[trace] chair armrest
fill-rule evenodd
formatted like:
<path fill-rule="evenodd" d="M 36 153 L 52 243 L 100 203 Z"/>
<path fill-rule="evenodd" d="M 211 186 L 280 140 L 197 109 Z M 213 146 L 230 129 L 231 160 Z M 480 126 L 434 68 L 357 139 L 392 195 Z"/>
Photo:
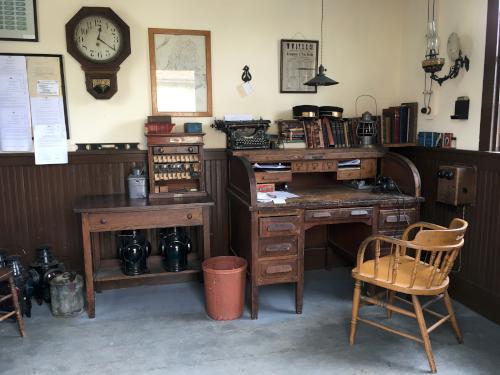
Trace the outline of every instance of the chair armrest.
<path fill-rule="evenodd" d="M 412 224 L 405 229 L 402 235 L 402 240 L 407 241 L 409 240 L 409 235 L 412 230 L 416 228 L 420 228 L 420 230 L 428 229 L 435 230 L 439 230 L 448 229 L 448 228 L 435 224 L 427 222 L 419 222 Z"/>
<path fill-rule="evenodd" d="M 365 251 L 367 247 L 370 243 L 378 240 L 379 241 L 399 246 L 404 249 L 409 248 L 416 249 L 420 249 L 420 247 L 408 241 L 399 239 L 392 237 L 384 235 L 373 235 L 366 238 L 360 245 L 358 250 L 357 259 L 357 266 L 359 270 L 359 268 L 363 262 L 364 258 Z"/>

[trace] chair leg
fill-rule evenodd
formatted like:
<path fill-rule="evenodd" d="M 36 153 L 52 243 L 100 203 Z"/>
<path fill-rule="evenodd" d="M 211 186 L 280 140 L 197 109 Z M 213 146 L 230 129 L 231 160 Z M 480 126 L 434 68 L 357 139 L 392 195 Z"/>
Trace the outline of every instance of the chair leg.
<path fill-rule="evenodd" d="M 16 312 L 16 319 L 19 331 L 21 336 L 25 338 L 25 333 L 24 322 L 21 313 L 18 297 L 13 277 L 10 274 L 9 279 L 9 284 L 11 291 L 13 304 Z"/>
<path fill-rule="evenodd" d="M 443 300 L 450 318 L 450 322 L 452 326 L 456 336 L 458 342 L 461 344 L 463 343 L 463 338 L 459 328 L 458 325 L 454 312 L 451 302 L 451 300 L 447 291 L 445 291 Z"/>
<path fill-rule="evenodd" d="M 388 293 L 388 298 L 387 303 L 390 305 L 392 305 L 394 300 L 394 297 L 396 293 L 397 292 L 389 290 Z M 387 318 L 390 319 L 392 318 L 392 310 L 387 309 Z"/>
<path fill-rule="evenodd" d="M 432 373 L 436 373 L 437 371 L 435 363 L 432 352 L 432 349 L 424 317 L 421 305 L 417 296 L 412 294 L 412 299 L 416 315 L 422 338 L 424 345 L 425 350 L 428 360 Z"/>
<path fill-rule="evenodd" d="M 359 311 L 359 307 L 361 292 L 361 282 L 358 280 L 356 280 L 355 283 L 354 293 L 353 297 L 352 312 L 351 327 L 349 344 L 351 345 L 355 344 L 354 343 L 356 332 L 358 315 Z"/>

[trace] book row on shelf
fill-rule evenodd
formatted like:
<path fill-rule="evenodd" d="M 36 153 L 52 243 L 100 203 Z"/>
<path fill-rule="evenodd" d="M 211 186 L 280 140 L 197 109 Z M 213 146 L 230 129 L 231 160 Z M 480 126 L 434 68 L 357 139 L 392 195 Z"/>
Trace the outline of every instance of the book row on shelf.
<path fill-rule="evenodd" d="M 382 110 L 382 125 L 379 129 L 380 138 L 383 144 L 417 143 L 417 127 L 418 103 L 414 102 L 412 103 L 404 103 L 399 106 L 390 107 Z"/>
<path fill-rule="evenodd" d="M 361 143 L 357 133 L 357 129 L 360 118 L 345 118 L 322 117 L 318 118 L 305 118 L 293 120 L 277 120 L 280 141 L 284 148 L 308 148 L 312 149 L 323 148 L 337 148 L 356 147 Z M 418 103 L 404 103 L 400 106 L 390 107 L 382 111 L 382 116 L 374 116 L 375 126 L 377 130 L 373 140 L 373 144 L 381 144 L 386 146 L 413 145 L 417 144 L 417 125 Z"/>

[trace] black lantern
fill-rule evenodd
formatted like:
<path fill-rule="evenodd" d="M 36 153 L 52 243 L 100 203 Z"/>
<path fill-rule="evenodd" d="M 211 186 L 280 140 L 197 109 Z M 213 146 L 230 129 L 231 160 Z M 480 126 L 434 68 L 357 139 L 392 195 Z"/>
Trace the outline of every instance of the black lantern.
<path fill-rule="evenodd" d="M 122 262 L 122 272 L 126 275 L 130 276 L 139 275 L 150 271 L 147 266 L 147 258 L 151 253 L 151 246 L 142 233 L 138 230 L 132 230 L 130 231 L 122 231 L 119 236 L 119 242 L 118 255 Z"/>
<path fill-rule="evenodd" d="M 191 252 L 192 245 L 191 241 L 183 228 L 174 227 L 163 229 L 160 233 L 160 251 L 163 256 L 163 265 L 166 270 L 172 272 L 178 272 L 186 270 L 188 265 L 188 261 L 187 256 L 189 252 Z"/>
<path fill-rule="evenodd" d="M 373 146 L 373 140 L 377 133 L 376 123 L 376 119 L 374 119 L 370 112 L 367 111 L 363 113 L 361 120 L 358 123 L 356 132 L 358 137 L 359 137 L 361 146 L 368 147 Z"/>
<path fill-rule="evenodd" d="M 31 265 L 30 271 L 33 271 L 37 274 L 33 276 L 35 290 L 34 291 L 34 297 L 39 305 L 44 301 L 49 304 L 51 300 L 50 295 L 50 281 L 55 277 L 65 271 L 64 265 L 55 259 L 52 255 L 52 251 L 50 245 L 42 245 L 36 248 L 36 252 L 37 256 L 35 261 Z"/>

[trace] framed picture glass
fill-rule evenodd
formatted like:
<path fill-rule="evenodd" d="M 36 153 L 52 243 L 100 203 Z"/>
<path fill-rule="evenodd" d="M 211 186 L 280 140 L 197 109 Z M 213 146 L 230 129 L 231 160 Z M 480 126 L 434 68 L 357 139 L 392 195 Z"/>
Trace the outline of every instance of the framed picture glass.
<path fill-rule="evenodd" d="M 149 29 L 149 41 L 150 63 L 152 106 L 153 115 L 162 115 L 200 117 L 210 117 L 212 113 L 211 74 L 211 50 L 210 31 L 167 29 Z"/>
<path fill-rule="evenodd" d="M 19 41 L 29 41 L 38 42 L 37 17 L 36 0 L 0 0 L 0 40 Z"/>
<path fill-rule="evenodd" d="M 297 40 L 281 39 L 280 44 L 280 93 L 317 93 L 317 87 L 303 84 L 313 78 L 316 74 L 318 66 L 318 50 L 319 42 L 310 40 Z"/>

